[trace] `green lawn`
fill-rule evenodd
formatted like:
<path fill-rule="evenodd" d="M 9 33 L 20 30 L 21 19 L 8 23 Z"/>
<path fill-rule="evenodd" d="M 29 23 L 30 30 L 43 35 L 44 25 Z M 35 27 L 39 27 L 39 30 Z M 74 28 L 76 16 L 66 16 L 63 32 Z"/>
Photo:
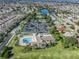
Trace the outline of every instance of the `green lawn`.
<path fill-rule="evenodd" d="M 60 43 L 54 47 L 43 49 L 35 50 L 28 52 L 24 53 L 23 51 L 24 47 L 20 46 L 15 46 L 16 41 L 17 41 L 15 37 L 10 43 L 9 46 L 13 46 L 15 48 L 13 49 L 14 55 L 11 59 L 79 59 L 79 50 L 77 49 L 74 50 L 69 48 L 70 49 L 66 49 L 62 48 L 62 44 Z"/>

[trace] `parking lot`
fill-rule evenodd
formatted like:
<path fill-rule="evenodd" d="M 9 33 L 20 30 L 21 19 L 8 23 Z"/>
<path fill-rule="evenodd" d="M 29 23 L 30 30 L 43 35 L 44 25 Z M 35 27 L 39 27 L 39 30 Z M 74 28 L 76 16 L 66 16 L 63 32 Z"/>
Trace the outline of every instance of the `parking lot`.
<path fill-rule="evenodd" d="M 48 26 L 46 22 L 42 22 L 37 20 L 32 21 L 34 20 L 32 20 L 26 24 L 23 30 L 25 32 L 37 33 L 35 32 L 39 33 L 48 33 Z"/>

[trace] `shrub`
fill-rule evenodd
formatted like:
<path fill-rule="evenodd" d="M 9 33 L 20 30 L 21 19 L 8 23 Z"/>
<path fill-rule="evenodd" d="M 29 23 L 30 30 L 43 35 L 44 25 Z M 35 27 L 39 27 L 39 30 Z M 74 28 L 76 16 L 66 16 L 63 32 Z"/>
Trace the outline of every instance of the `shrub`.
<path fill-rule="evenodd" d="M 65 39 L 63 39 L 63 46 L 66 48 L 76 46 L 76 38 L 74 37 L 65 37 Z"/>
<path fill-rule="evenodd" d="M 9 58 L 13 55 L 12 51 L 13 47 L 5 47 L 1 55 L 1 57 Z"/>
<path fill-rule="evenodd" d="M 28 46 L 25 46 L 23 50 L 24 53 L 30 51 L 32 51 L 32 47 Z"/>

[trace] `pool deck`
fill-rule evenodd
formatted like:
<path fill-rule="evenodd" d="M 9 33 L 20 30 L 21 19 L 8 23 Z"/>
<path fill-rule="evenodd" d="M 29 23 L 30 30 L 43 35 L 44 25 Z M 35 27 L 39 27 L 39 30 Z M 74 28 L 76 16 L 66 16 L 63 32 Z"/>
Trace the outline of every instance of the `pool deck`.
<path fill-rule="evenodd" d="M 19 45 L 24 46 L 28 45 L 29 43 L 24 43 L 23 40 L 25 38 L 32 38 L 32 42 L 30 43 L 36 42 L 37 42 L 36 35 L 34 33 L 31 35 L 23 35 L 23 37 L 19 37 Z"/>
<path fill-rule="evenodd" d="M 48 41 L 52 40 L 55 41 L 55 40 L 52 36 L 51 34 L 45 33 L 41 33 L 37 34 L 35 33 L 30 34 L 32 35 L 27 34 L 29 35 L 24 35 L 20 37 L 19 35 L 19 45 L 24 46 L 31 44 L 34 45 L 31 43 L 38 43 L 36 44 L 41 43 L 42 43 L 42 40 Z M 24 43 L 23 40 L 25 38 L 32 38 L 32 42 L 30 43 Z"/>

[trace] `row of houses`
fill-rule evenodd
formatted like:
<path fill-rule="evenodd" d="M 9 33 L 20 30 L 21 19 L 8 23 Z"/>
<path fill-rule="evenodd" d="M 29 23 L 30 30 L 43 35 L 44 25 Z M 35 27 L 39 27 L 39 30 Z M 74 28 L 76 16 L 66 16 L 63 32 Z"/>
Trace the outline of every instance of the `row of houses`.
<path fill-rule="evenodd" d="M 6 18 L 1 18 L 0 21 L 0 32 L 7 32 L 7 30 L 11 29 L 9 28 L 16 24 L 16 22 L 20 22 L 21 20 L 24 16 L 25 15 L 8 15 L 10 16 L 6 16 Z"/>

